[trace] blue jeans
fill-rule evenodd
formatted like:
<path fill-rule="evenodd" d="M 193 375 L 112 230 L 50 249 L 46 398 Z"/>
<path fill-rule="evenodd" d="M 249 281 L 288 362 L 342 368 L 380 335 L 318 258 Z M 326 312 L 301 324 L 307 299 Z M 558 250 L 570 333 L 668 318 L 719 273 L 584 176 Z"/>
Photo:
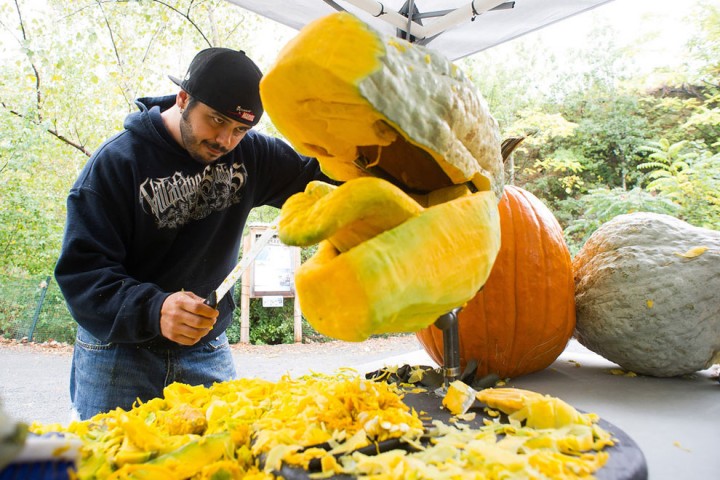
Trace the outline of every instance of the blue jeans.
<path fill-rule="evenodd" d="M 162 396 L 164 387 L 174 382 L 179 382 L 191 385 L 204 385 L 208 387 L 214 383 L 236 378 L 236 372 L 227 337 L 224 333 L 210 342 L 189 347 L 173 347 L 146 345 L 108 343 L 100 341 L 83 328 L 78 327 L 72 362 L 70 382 L 70 395 L 73 406 L 81 420 L 86 420 L 98 413 L 109 411 L 119 407 L 129 411 L 138 398 L 143 402 Z"/>

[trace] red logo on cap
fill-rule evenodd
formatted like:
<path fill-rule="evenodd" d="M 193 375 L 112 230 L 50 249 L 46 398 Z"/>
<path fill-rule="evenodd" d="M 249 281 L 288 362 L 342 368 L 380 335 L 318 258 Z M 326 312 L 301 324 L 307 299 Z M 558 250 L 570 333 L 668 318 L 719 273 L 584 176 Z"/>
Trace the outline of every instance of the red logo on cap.
<path fill-rule="evenodd" d="M 254 121 L 255 117 L 255 115 L 254 114 L 250 112 L 245 111 L 240 114 L 241 118 L 247 121 L 252 122 Z"/>

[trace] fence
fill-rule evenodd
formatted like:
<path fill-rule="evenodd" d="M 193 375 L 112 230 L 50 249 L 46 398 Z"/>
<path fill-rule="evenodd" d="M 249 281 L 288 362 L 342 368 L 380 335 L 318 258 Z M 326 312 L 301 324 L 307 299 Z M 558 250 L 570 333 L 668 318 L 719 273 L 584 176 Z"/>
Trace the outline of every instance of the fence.
<path fill-rule="evenodd" d="M 23 339 L 40 343 L 52 340 L 67 343 L 74 343 L 76 325 L 67 309 L 62 295 L 57 285 L 50 276 L 31 278 L 23 278 L 0 276 L 0 334 L 6 338 Z"/>

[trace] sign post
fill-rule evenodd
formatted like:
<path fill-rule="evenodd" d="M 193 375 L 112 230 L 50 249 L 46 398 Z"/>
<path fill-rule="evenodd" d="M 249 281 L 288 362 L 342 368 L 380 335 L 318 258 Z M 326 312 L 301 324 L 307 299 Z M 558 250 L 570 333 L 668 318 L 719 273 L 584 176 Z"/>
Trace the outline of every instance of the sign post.
<path fill-rule="evenodd" d="M 302 341 L 302 316 L 295 295 L 294 275 L 301 262 L 299 247 L 291 247 L 283 244 L 276 234 L 256 257 L 251 267 L 246 270 L 242 277 L 241 298 L 241 343 L 249 343 L 250 315 L 250 298 L 262 298 L 264 307 L 274 307 L 283 306 L 283 298 L 292 298 L 294 302 L 294 340 L 298 343 Z M 250 232 L 243 240 L 243 251 L 248 251 L 263 232 L 268 228 L 267 224 L 250 224 Z"/>

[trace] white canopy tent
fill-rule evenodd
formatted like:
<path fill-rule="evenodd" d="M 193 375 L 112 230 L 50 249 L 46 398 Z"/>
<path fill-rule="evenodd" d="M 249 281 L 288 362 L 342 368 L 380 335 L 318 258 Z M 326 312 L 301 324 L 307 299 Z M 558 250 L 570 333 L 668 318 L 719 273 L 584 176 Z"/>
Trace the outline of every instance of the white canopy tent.
<path fill-rule="evenodd" d="M 425 45 L 442 53 L 452 61 L 484 50 L 608 2 L 612 0 L 516 0 L 512 1 L 496 0 L 342 0 L 227 0 L 243 8 L 298 30 L 311 21 L 334 12 L 343 10 L 353 13 L 374 28 L 386 35 L 408 38 L 413 42 Z"/>

